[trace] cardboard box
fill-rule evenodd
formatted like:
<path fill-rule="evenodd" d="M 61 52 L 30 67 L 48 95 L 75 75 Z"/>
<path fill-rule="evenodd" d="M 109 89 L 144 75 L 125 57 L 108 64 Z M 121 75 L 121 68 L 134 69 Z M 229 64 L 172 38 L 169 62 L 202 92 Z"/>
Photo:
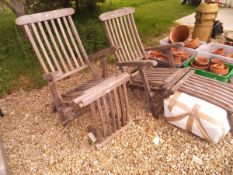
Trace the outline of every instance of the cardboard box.
<path fill-rule="evenodd" d="M 180 92 L 176 92 L 175 94 L 164 100 L 164 115 L 168 123 L 170 123 L 180 128 L 184 129 L 197 135 L 211 142 L 216 143 L 222 138 L 229 132 L 230 128 L 227 115 L 227 111 L 215 105 L 198 98 L 189 95 L 185 93 Z"/>

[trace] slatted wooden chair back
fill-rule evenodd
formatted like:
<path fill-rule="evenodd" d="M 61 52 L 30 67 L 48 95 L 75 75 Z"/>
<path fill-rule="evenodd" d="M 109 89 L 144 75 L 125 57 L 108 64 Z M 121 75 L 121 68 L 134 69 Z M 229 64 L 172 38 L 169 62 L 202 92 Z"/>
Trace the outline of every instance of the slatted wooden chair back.
<path fill-rule="evenodd" d="M 124 9 L 119 9 L 114 11 L 103 13 L 99 18 L 104 24 L 105 29 L 106 33 L 111 45 L 112 46 L 117 48 L 117 51 L 115 52 L 118 62 L 122 62 L 136 60 L 147 59 L 142 43 L 137 30 L 133 15 L 136 9 L 132 8 L 122 8 Z"/>
<path fill-rule="evenodd" d="M 16 24 L 23 26 L 34 50 L 43 69 L 45 73 L 49 73 L 58 71 L 63 74 L 63 78 L 73 74 L 86 68 L 90 65 L 87 54 L 83 46 L 78 33 L 76 29 L 73 21 L 71 15 L 73 15 L 75 11 L 71 8 L 65 8 L 67 9 L 62 9 L 34 14 L 22 16 L 16 19 Z M 92 68 L 92 73 L 94 73 L 93 70 Z"/>

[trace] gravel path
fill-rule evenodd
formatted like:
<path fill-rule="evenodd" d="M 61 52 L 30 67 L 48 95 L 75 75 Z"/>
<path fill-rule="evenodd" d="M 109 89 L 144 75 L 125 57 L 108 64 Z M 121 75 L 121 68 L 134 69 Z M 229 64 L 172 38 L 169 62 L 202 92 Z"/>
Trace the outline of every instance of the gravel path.
<path fill-rule="evenodd" d="M 212 174 L 210 175 L 224 174 L 228 175 L 233 174 L 233 138 L 229 132 L 225 138 L 215 145 L 207 142 L 193 135 L 166 123 L 163 118 L 157 119 L 153 118 L 150 113 L 147 101 L 143 92 L 137 91 L 133 92 L 129 90 L 130 117 L 133 122 L 128 129 L 102 149 L 96 150 L 94 146 L 87 137 L 87 126 L 91 123 L 88 114 L 79 117 L 66 127 L 63 127 L 59 124 L 55 114 L 51 112 L 51 96 L 48 87 L 44 88 L 27 92 L 19 92 L 10 95 L 0 100 L 1 108 L 6 112 L 6 116 L 0 119 L 0 136 L 6 148 L 6 155 L 12 174 L 21 175 L 47 175 L 99 174 L 169 174 L 173 175 L 188 174 Z M 88 76 L 86 72 L 80 76 L 71 78 L 60 84 L 60 88 L 64 89 L 70 85 L 74 85 L 86 80 Z M 152 142 L 155 136 L 160 138 L 158 145 Z"/>

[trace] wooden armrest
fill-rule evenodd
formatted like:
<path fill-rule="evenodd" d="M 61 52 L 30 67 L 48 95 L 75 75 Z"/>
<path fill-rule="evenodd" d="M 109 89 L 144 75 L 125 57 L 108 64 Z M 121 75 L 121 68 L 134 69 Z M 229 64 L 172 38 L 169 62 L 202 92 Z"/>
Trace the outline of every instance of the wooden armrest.
<path fill-rule="evenodd" d="M 86 107 L 88 105 L 105 95 L 118 87 L 123 84 L 130 80 L 130 75 L 127 73 L 121 73 L 121 74 L 113 76 L 104 80 L 96 85 L 82 92 L 84 94 L 74 99 L 73 102 L 74 104 L 78 104 L 80 108 Z"/>
<path fill-rule="evenodd" d="M 104 57 L 110 54 L 112 54 L 118 49 L 115 47 L 111 47 L 104 49 L 97 52 L 89 56 L 89 60 L 91 60 L 95 61 L 100 58 L 103 57 Z"/>
<path fill-rule="evenodd" d="M 166 50 L 172 48 L 182 47 L 185 45 L 182 43 L 174 43 L 176 44 L 171 44 L 158 46 L 147 48 L 146 47 L 145 51 L 158 50 Z"/>
<path fill-rule="evenodd" d="M 63 75 L 63 73 L 59 71 L 55 71 L 57 72 L 48 73 L 43 75 L 43 78 L 48 81 L 56 80 L 57 79 Z"/>
<path fill-rule="evenodd" d="M 153 60 L 139 60 L 135 61 L 130 61 L 118 63 L 116 63 L 120 66 L 136 66 L 140 67 L 151 66 L 156 66 L 158 64 L 157 61 Z"/>

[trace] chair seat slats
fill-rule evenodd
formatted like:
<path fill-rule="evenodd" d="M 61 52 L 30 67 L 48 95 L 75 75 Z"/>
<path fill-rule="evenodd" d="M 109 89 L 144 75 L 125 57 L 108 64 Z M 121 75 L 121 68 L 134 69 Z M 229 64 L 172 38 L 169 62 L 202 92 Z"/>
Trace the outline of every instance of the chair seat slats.
<path fill-rule="evenodd" d="M 158 86 L 160 87 L 162 85 L 168 84 L 169 82 L 164 81 L 169 78 L 174 72 L 180 70 L 178 69 L 162 68 L 150 68 L 145 70 L 145 74 L 149 84 L 152 88 L 154 86 Z M 133 76 L 132 75 L 131 81 L 134 82 L 139 83 L 140 81 L 142 85 L 142 79 L 139 73 L 138 73 Z"/>
<path fill-rule="evenodd" d="M 205 100 L 218 106 L 221 107 L 229 112 L 233 112 L 233 94 L 232 85 L 224 83 L 198 75 L 194 74 L 193 74 L 187 78 L 184 82 L 182 82 L 178 89 L 180 91 L 194 96 Z"/>

